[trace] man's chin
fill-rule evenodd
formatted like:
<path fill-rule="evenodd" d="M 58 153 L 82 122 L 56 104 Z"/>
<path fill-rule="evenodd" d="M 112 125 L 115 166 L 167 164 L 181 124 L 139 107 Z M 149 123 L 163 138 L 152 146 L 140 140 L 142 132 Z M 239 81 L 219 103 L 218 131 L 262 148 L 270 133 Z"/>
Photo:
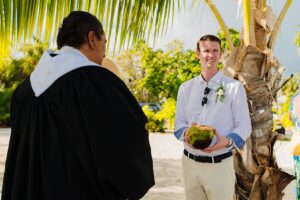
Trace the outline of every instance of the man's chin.
<path fill-rule="evenodd" d="M 212 67 L 216 65 L 215 62 L 210 62 L 212 63 L 207 63 L 207 67 L 208 66 Z"/>
<path fill-rule="evenodd" d="M 215 67 L 212 65 L 207 65 L 203 68 L 206 68 L 207 70 L 211 70 Z"/>

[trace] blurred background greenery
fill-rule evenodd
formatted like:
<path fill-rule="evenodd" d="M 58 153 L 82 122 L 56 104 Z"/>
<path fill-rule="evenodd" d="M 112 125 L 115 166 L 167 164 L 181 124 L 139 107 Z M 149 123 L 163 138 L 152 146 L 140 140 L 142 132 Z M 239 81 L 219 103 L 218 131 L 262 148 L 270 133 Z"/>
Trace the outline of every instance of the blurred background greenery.
<path fill-rule="evenodd" d="M 177 92 L 181 83 L 200 74 L 201 68 L 195 54 L 195 49 L 188 50 L 184 50 L 182 42 L 175 40 L 161 49 L 154 49 L 149 47 L 146 42 L 142 41 L 130 49 L 126 50 L 120 54 L 113 57 L 119 68 L 123 80 L 139 102 L 149 121 L 146 127 L 150 132 L 166 132 L 174 130 L 174 123 Z M 31 73 L 45 49 L 42 42 L 37 39 L 35 44 L 24 46 L 18 54 L 14 56 L 9 56 L 4 63 L 0 65 L 0 127 L 6 127 L 10 125 L 9 121 L 10 99 L 15 88 Z M 300 75 L 296 74 L 288 83 L 282 87 L 273 103 L 274 121 L 273 119 L 274 131 L 281 128 L 291 130 L 293 123 L 290 121 L 288 112 L 290 100 L 293 94 L 298 90 L 299 86 Z M 235 47 L 240 44 L 240 33 L 234 29 L 230 29 L 230 33 Z M 222 49 L 225 54 L 228 48 L 224 34 L 220 30 L 217 34 L 223 42 Z M 296 34 L 295 45 L 300 46 L 300 34 Z M 156 105 L 158 109 L 151 108 L 151 105 Z M 222 63 L 219 67 L 222 68 Z"/>

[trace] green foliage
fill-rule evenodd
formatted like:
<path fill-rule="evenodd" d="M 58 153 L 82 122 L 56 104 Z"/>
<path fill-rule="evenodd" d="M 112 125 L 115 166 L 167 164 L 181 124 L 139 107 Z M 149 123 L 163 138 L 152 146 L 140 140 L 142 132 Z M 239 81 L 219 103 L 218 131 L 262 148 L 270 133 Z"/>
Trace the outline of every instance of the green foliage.
<path fill-rule="evenodd" d="M 128 0 L 83 0 L 53 1 L 47 0 L 31 1 L 9 0 L 0 0 L 0 61 L 9 51 L 10 47 L 16 48 L 21 43 L 28 43 L 32 35 L 37 35 L 38 38 L 43 38 L 45 43 L 53 43 L 53 33 L 56 34 L 61 23 L 64 17 L 68 15 L 71 11 L 80 10 L 89 12 L 97 17 L 102 22 L 105 31 L 109 39 L 108 44 L 108 50 L 111 43 L 115 44 L 113 49 L 118 50 L 136 44 L 139 40 L 144 39 L 154 38 L 154 41 L 159 38 L 162 34 L 166 32 L 173 22 L 175 11 L 178 12 L 184 4 L 181 0 L 146 1 Z"/>
<path fill-rule="evenodd" d="M 190 50 L 184 52 L 182 42 L 175 41 L 168 45 L 166 51 L 160 49 L 156 50 L 153 49 L 143 42 L 141 42 L 134 48 L 125 52 L 117 57 L 117 62 L 124 76 L 124 80 L 130 89 L 139 101 L 154 102 L 159 102 L 165 99 L 171 98 L 176 99 L 178 90 L 181 83 L 194 77 L 200 74 L 201 67 L 200 66 L 194 51 Z"/>
<path fill-rule="evenodd" d="M 144 112 L 148 119 L 148 123 L 147 123 L 145 128 L 149 131 L 152 132 L 164 132 L 164 120 L 158 118 L 156 113 L 150 110 L 149 106 L 147 105 L 146 105 L 142 107 L 143 112 Z"/>
<path fill-rule="evenodd" d="M 138 101 L 145 102 L 158 102 L 158 98 L 149 94 L 149 93 L 146 89 L 142 88 L 139 87 L 141 81 L 145 75 L 145 70 L 140 66 L 142 66 L 142 62 L 141 58 L 145 52 L 152 51 L 145 42 L 146 41 L 140 41 L 138 44 L 131 49 L 125 51 L 121 54 L 117 56 L 116 61 L 119 67 L 124 81 L 130 90 L 135 96 L 138 100 Z"/>
<path fill-rule="evenodd" d="M 290 97 L 294 95 L 295 93 L 299 88 L 300 77 L 300 73 L 297 73 L 293 75 L 293 78 L 288 81 L 287 84 L 284 85 L 281 90 L 283 95 L 286 95 Z"/>
<path fill-rule="evenodd" d="M 169 130 L 173 130 L 174 128 L 175 113 L 176 107 L 176 103 L 175 99 L 171 98 L 168 98 L 163 104 L 161 110 L 157 112 L 153 112 L 149 107 L 148 105 L 143 106 L 142 109 L 147 117 L 148 118 L 148 122 L 145 128 L 151 132 L 164 132 L 165 128 Z M 164 126 L 167 125 L 167 127 Z"/>
<path fill-rule="evenodd" d="M 287 84 L 283 86 L 277 98 L 279 98 L 283 99 L 283 102 L 278 102 L 277 101 L 278 105 L 274 104 L 273 109 L 273 111 L 276 117 L 273 120 L 274 129 L 278 128 L 280 125 L 284 127 L 285 128 L 289 128 L 293 126 L 293 122 L 290 120 L 289 115 L 289 110 L 291 98 L 295 93 L 298 90 L 299 86 L 300 74 L 296 74 Z"/>
<path fill-rule="evenodd" d="M 117 63 L 123 76 L 125 82 L 138 101 L 145 102 L 164 102 L 161 111 L 155 113 L 150 110 L 148 106 L 144 106 L 143 110 L 149 121 L 146 127 L 150 132 L 160 132 L 164 131 L 164 125 L 166 121 L 169 130 L 174 129 L 174 124 L 177 94 L 179 87 L 182 83 L 200 74 L 201 67 L 197 58 L 194 50 L 190 50 L 184 51 L 182 42 L 174 41 L 166 46 L 166 50 L 160 50 L 162 49 L 155 50 L 149 47 L 145 42 L 141 41 L 138 45 L 131 49 L 126 51 L 117 57 Z"/>
<path fill-rule="evenodd" d="M 167 127 L 169 130 L 173 130 L 174 128 L 175 113 L 176 109 L 176 100 L 172 98 L 168 98 L 165 103 L 162 105 L 162 109 L 157 113 L 157 118 L 161 120 L 163 120 L 167 122 Z"/>
<path fill-rule="evenodd" d="M 175 51 L 169 50 L 165 52 L 159 50 L 154 52 L 147 54 L 142 57 L 143 63 L 142 67 L 145 71 L 145 76 L 141 82 L 138 88 L 145 88 L 152 96 L 157 96 L 161 99 L 166 98 L 171 98 L 176 99 L 179 87 L 183 82 L 192 78 L 195 76 L 200 74 L 200 68 L 199 63 L 195 55 L 194 51 L 188 50 L 187 52 L 179 51 Z"/>
<path fill-rule="evenodd" d="M 284 113 L 283 117 L 282 115 L 281 123 L 284 128 L 292 127 L 293 126 L 293 122 L 290 120 L 290 116 L 288 112 Z"/>
<path fill-rule="evenodd" d="M 230 28 L 229 31 L 230 36 L 232 40 L 234 47 L 239 46 L 241 42 L 240 38 L 240 34 L 237 30 L 233 29 Z M 229 45 L 222 30 L 219 30 L 217 34 L 217 35 L 221 40 L 221 48 L 223 52 L 227 50 L 229 50 Z"/>
<path fill-rule="evenodd" d="M 44 50 L 43 46 L 39 41 L 34 45 L 28 45 L 22 48 L 20 54 L 17 58 L 9 57 L 3 65 L 0 65 L 0 125 L 2 126 L 9 125 L 10 111 L 10 101 L 13 90 L 32 72 L 42 54 Z"/>
<path fill-rule="evenodd" d="M 8 122 L 10 115 L 9 113 L 10 109 L 10 103 L 13 91 L 12 89 L 8 89 L 0 88 L 0 126 L 6 126 Z"/>
<path fill-rule="evenodd" d="M 24 47 L 21 51 L 22 57 L 18 58 L 9 57 L 11 58 L 1 66 L 0 67 L 0 87 L 7 88 L 16 88 L 33 70 L 44 50 L 44 49 L 43 45 L 39 42 L 38 42 L 34 45 L 28 45 Z"/>

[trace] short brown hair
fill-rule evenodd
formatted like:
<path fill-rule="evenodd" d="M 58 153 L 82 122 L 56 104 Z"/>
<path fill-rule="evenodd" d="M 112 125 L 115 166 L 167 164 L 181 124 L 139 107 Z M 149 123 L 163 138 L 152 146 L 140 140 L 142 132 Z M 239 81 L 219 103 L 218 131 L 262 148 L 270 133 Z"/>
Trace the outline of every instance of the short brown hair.
<path fill-rule="evenodd" d="M 199 45 L 201 41 L 214 41 L 219 43 L 220 47 L 221 50 L 221 41 L 217 36 L 213 35 L 205 35 L 203 36 L 198 40 L 197 45 L 197 51 L 200 51 L 200 49 Z"/>

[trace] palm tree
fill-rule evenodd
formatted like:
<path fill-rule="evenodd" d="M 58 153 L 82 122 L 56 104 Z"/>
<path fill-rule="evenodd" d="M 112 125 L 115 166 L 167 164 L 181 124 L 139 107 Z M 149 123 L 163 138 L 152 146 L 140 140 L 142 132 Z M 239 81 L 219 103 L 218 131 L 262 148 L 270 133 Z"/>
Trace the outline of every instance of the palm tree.
<path fill-rule="evenodd" d="M 239 80 L 244 84 L 247 94 L 252 125 L 252 132 L 250 137 L 247 141 L 244 150 L 235 154 L 235 168 L 237 180 L 236 187 L 236 199 L 245 200 L 243 199 L 255 200 L 260 199 L 273 200 L 282 199 L 284 189 L 294 178 L 294 177 L 280 170 L 273 155 L 273 146 L 278 136 L 272 132 L 273 121 L 272 108 L 272 102 L 281 86 L 279 84 L 283 72 L 283 68 L 278 60 L 272 54 L 277 35 L 282 21 L 292 1 L 293 0 L 287 0 L 278 17 L 276 18 L 271 9 L 266 3 L 266 0 L 243 0 L 243 7 L 244 19 L 242 39 L 242 44 L 236 48 L 232 48 L 232 43 L 225 24 L 218 12 L 212 0 L 205 0 L 213 12 L 227 37 L 232 50 L 226 61 L 224 72 L 225 73 Z"/>
<path fill-rule="evenodd" d="M 277 19 L 265 0 L 238 0 L 243 1 L 244 23 L 242 32 L 241 45 L 235 48 L 233 47 L 227 26 L 212 0 L 204 0 L 213 12 L 229 44 L 231 51 L 226 61 L 225 73 L 239 80 L 244 84 L 247 93 L 253 129 L 250 137 L 247 141 L 244 150 L 235 154 L 235 169 L 237 178 L 236 191 L 236 199 L 246 199 L 255 200 L 259 199 L 270 200 L 282 199 L 282 191 L 294 177 L 284 172 L 279 169 L 273 156 L 273 146 L 278 136 L 272 132 L 272 103 L 280 86 L 279 83 L 281 79 L 283 68 L 280 63 L 272 54 L 278 31 L 292 0 L 287 0 Z M 155 39 L 167 29 L 169 18 L 173 19 L 176 2 L 179 8 L 182 4 L 181 0 L 153 0 L 149 1 L 137 0 L 85 0 L 68 0 L 64 1 L 52 0 L 43 1 L 39 0 L 32 1 L 18 0 L 11 1 L 0 0 L 0 57 L 6 55 L 11 47 L 23 42 L 28 42 L 34 34 L 39 38 L 46 42 L 50 41 L 63 17 L 71 11 L 79 9 L 89 11 L 99 17 L 104 23 L 108 36 L 112 36 L 113 29 L 115 34 L 114 41 L 114 48 L 118 42 L 121 46 L 134 44 L 141 39 L 147 39 L 153 33 Z"/>

